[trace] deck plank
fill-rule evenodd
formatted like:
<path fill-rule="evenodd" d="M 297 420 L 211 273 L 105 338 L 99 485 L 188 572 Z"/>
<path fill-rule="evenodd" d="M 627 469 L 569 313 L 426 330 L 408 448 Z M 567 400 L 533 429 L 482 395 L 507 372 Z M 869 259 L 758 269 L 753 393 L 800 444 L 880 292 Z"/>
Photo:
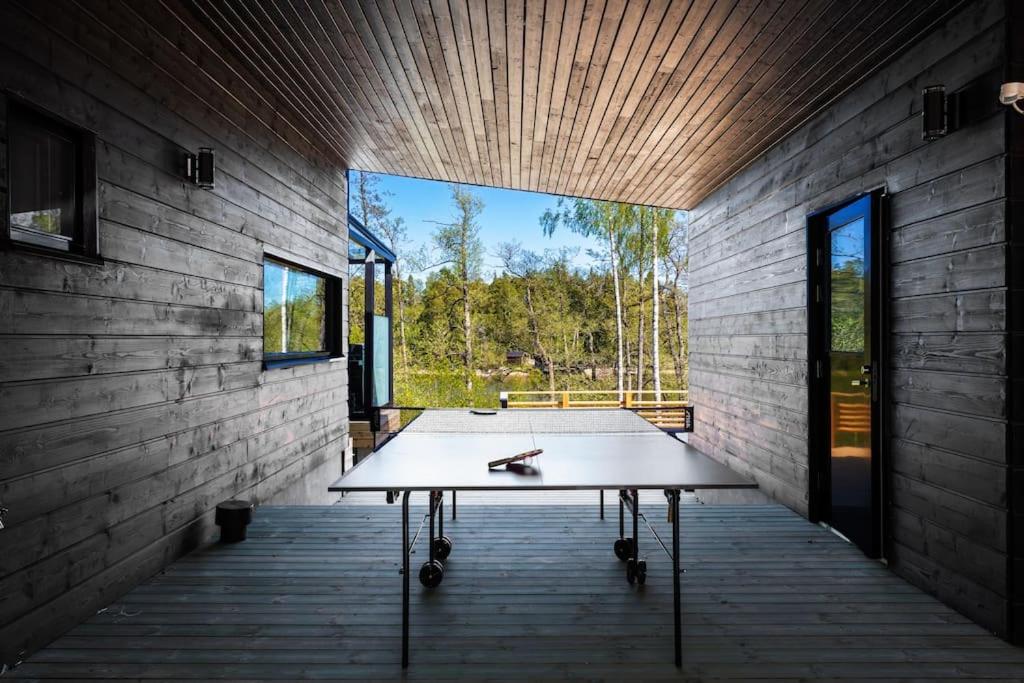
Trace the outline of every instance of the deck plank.
<path fill-rule="evenodd" d="M 207 547 L 177 562 L 44 649 L 9 674 L 13 680 L 70 679 L 249 680 L 325 679 L 346 680 L 679 680 L 672 664 L 671 563 L 648 532 L 640 537 L 650 568 L 646 587 L 629 587 L 610 546 L 618 531 L 614 495 L 609 493 L 605 521 L 598 518 L 595 494 L 568 503 L 563 494 L 519 506 L 462 504 L 457 519 L 444 524 L 455 545 L 443 585 L 432 593 L 412 582 L 412 667 L 404 676 L 398 664 L 400 640 L 400 509 L 353 497 L 337 506 L 260 508 L 245 544 Z M 1024 670 L 1024 650 L 1012 647 L 900 579 L 835 536 L 777 505 L 702 506 L 692 501 L 682 507 L 684 675 L 704 679 L 766 680 L 799 677 L 841 680 L 1018 678 Z M 642 503 L 658 533 L 668 536 L 663 499 L 649 494 Z M 413 505 L 414 526 L 424 506 Z"/>

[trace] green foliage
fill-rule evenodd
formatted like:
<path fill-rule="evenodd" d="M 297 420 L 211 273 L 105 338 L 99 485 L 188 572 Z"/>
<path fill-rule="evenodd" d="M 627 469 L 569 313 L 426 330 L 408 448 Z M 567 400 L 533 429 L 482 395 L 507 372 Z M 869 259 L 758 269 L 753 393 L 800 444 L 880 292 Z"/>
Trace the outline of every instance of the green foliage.
<path fill-rule="evenodd" d="M 324 325 L 325 297 L 322 283 L 316 292 L 296 298 L 283 305 L 279 303 L 269 306 L 264 312 L 264 349 L 265 353 L 296 352 L 311 352 L 320 351 L 325 348 Z M 282 348 L 282 312 L 284 312 L 287 324 L 287 348 Z"/>
<path fill-rule="evenodd" d="M 496 246 L 504 268 L 488 279 L 480 274 L 484 250 L 479 235 L 482 204 L 469 189 L 452 185 L 452 219 L 437 224 L 429 246 L 410 258 L 396 249 L 417 270 L 430 272 L 426 277 L 395 278 L 395 401 L 405 406 L 496 406 L 501 390 L 609 390 L 617 388 L 617 314 L 622 321 L 624 388 L 636 389 L 636 375 L 643 374 L 644 389 L 652 388 L 652 236 L 656 234 L 661 268 L 659 348 L 662 356 L 661 381 L 663 389 L 686 389 L 686 228 L 674 211 L 602 201 L 562 200 L 541 218 L 539 237 L 564 228 L 592 238 L 597 263 L 591 268 L 574 268 L 572 251 L 529 251 L 516 242 Z M 351 274 L 350 342 L 361 343 L 363 336 L 363 278 L 361 269 Z M 355 191 L 371 201 L 363 211 L 369 218 L 391 215 L 371 184 L 355 184 Z M 513 366 L 506 356 L 512 351 L 526 352 L 526 364 Z M 641 374 L 636 366 L 642 338 L 644 369 Z M 383 284 L 376 282 L 376 301 L 384 301 Z M 615 280 L 619 283 L 620 301 L 616 301 Z"/>
<path fill-rule="evenodd" d="M 831 275 L 831 350 L 842 352 L 855 352 L 863 350 L 865 335 L 864 306 L 865 289 L 862 263 L 851 259 L 838 268 L 833 268 Z"/>

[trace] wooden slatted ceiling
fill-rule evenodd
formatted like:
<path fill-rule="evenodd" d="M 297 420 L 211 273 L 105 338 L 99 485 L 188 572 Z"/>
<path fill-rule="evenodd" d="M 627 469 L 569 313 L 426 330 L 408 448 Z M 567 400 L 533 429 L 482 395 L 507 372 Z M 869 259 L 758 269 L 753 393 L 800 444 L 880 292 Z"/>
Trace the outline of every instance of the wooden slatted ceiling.
<path fill-rule="evenodd" d="M 197 0 L 171 7 L 183 24 L 227 58 L 243 84 L 224 83 L 230 92 L 261 94 L 284 120 L 274 130 L 303 138 L 333 161 L 364 170 L 444 180 L 685 208 L 691 207 L 804 120 L 908 44 L 923 29 L 963 2 L 957 0 L 542 0 Z"/>

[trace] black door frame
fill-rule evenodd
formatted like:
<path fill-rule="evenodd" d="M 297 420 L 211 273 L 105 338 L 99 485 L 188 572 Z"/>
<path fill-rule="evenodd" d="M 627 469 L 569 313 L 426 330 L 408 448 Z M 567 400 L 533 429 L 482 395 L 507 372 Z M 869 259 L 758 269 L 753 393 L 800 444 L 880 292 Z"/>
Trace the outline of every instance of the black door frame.
<path fill-rule="evenodd" d="M 883 187 L 852 196 L 808 214 L 806 221 L 807 234 L 808 406 L 809 519 L 814 522 L 828 522 L 831 495 L 829 437 L 829 385 L 827 335 L 828 314 L 824 307 L 829 259 L 826 259 L 827 215 L 865 197 L 870 197 L 871 215 L 870 275 L 870 322 L 873 366 L 871 380 L 874 386 L 871 414 L 872 426 L 872 477 L 875 496 L 872 526 L 874 530 L 872 547 L 864 549 L 869 557 L 888 557 L 889 520 L 886 512 L 890 490 L 887 450 L 889 427 L 888 367 L 889 363 L 889 265 L 888 195 Z"/>

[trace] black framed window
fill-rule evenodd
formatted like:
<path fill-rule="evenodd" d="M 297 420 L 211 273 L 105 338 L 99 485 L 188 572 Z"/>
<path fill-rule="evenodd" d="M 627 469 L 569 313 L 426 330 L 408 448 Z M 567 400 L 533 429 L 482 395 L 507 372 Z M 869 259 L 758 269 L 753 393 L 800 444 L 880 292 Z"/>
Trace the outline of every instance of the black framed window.
<path fill-rule="evenodd" d="M 11 244 L 90 257 L 98 256 L 96 203 L 95 135 L 9 97 L 5 98 L 7 156 L 6 161 L 8 188 L 7 238 Z"/>
<path fill-rule="evenodd" d="M 341 357 L 342 284 L 340 279 L 275 257 L 266 256 L 264 260 L 264 362 L 267 367 L 280 367 Z"/>

